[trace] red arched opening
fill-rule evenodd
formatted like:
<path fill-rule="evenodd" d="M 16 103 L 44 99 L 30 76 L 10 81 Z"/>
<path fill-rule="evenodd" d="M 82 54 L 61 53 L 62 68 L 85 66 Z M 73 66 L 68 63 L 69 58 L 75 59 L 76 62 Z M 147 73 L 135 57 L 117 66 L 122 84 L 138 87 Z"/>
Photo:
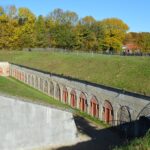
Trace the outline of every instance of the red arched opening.
<path fill-rule="evenodd" d="M 15 76 L 13 77 L 17 78 L 17 70 L 15 68 Z"/>
<path fill-rule="evenodd" d="M 19 80 L 21 80 L 21 72 L 19 72 Z"/>
<path fill-rule="evenodd" d="M 103 115 L 104 121 L 110 124 L 112 124 L 113 116 L 113 108 L 110 102 L 106 100 L 105 101 L 103 109 Z"/>
<path fill-rule="evenodd" d="M 19 71 L 17 69 L 17 78 L 19 81 Z"/>
<path fill-rule="evenodd" d="M 96 97 L 92 97 L 91 101 L 90 102 L 90 114 L 94 117 L 99 117 L 99 105 L 97 100 Z"/>
<path fill-rule="evenodd" d="M 71 107 L 75 108 L 76 106 L 76 93 L 73 89 L 70 94 L 71 96 L 70 101 Z"/>
<path fill-rule="evenodd" d="M 79 109 L 84 112 L 86 112 L 87 101 L 86 97 L 84 93 L 81 93 L 80 98 L 79 105 Z"/>
<path fill-rule="evenodd" d="M 68 92 L 66 87 L 63 87 L 63 101 L 64 103 L 68 103 Z"/>
<path fill-rule="evenodd" d="M 3 73 L 3 70 L 0 66 L 0 75 L 4 74 Z"/>
<path fill-rule="evenodd" d="M 22 72 L 21 76 L 21 80 L 24 81 L 24 73 Z"/>
<path fill-rule="evenodd" d="M 9 74 L 10 74 L 10 70 L 8 66 L 6 69 L 6 73 Z"/>

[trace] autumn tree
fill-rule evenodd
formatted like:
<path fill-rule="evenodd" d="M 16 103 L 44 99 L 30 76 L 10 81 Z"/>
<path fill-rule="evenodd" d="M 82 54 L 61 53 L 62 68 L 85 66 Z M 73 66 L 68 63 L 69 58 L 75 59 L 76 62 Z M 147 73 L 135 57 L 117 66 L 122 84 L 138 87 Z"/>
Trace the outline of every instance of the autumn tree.
<path fill-rule="evenodd" d="M 17 33 L 19 37 L 18 44 L 19 47 L 24 48 L 30 47 L 34 47 L 35 39 L 34 33 L 35 23 L 36 18 L 34 14 L 27 8 L 19 8 L 18 10 L 18 14 L 19 26 L 20 24 L 19 28 L 18 33 Z"/>
<path fill-rule="evenodd" d="M 126 33 L 129 28 L 127 24 L 125 24 L 122 20 L 115 18 L 108 18 L 110 19 L 105 19 L 101 21 L 101 27 L 103 31 L 103 50 L 113 51 L 117 51 L 121 50 L 123 40 L 124 40 Z"/>
<path fill-rule="evenodd" d="M 81 19 L 80 20 L 77 26 L 77 28 L 79 32 L 79 37 L 78 37 L 80 40 L 79 39 L 80 43 L 80 49 L 83 50 L 89 51 L 92 50 L 96 50 L 97 42 L 96 35 L 95 37 L 95 32 L 93 32 L 92 27 L 92 26 L 96 21 L 93 17 L 89 16 L 87 16 Z"/>
<path fill-rule="evenodd" d="M 49 43 L 48 45 L 49 34 L 48 36 L 48 31 L 46 27 L 46 22 L 45 18 L 41 15 L 39 16 L 38 17 L 35 23 L 35 32 L 34 30 L 35 36 L 35 46 L 38 47 L 48 47 Z"/>
<path fill-rule="evenodd" d="M 63 48 L 71 49 L 75 48 L 76 44 L 76 39 L 77 41 L 76 34 L 76 33 L 74 29 L 76 24 L 77 24 L 78 20 L 78 15 L 74 12 L 68 11 L 64 11 L 60 9 L 56 9 L 48 15 L 47 19 L 47 23 L 49 27 L 49 33 L 50 41 L 50 45 L 54 47 Z"/>
<path fill-rule="evenodd" d="M 16 42 L 17 37 L 16 36 L 16 29 L 18 22 L 16 18 L 15 19 L 16 15 L 16 7 L 14 6 L 9 6 L 5 11 L 3 7 L 0 7 L 0 48 L 9 49 L 17 48 L 16 47 L 17 43 Z"/>

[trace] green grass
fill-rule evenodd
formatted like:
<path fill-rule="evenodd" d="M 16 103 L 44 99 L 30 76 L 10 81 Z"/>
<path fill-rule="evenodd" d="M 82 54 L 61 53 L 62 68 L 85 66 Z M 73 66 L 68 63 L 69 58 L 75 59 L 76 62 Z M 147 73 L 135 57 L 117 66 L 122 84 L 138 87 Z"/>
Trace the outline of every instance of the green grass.
<path fill-rule="evenodd" d="M 65 53 L 35 52 L 24 52 L 20 51 L 16 52 L 12 51 L 0 51 L 0 61 L 7 61 L 39 69 L 50 72 L 73 77 L 105 85 L 119 88 L 130 91 L 141 93 L 145 95 L 150 95 L 150 57 L 135 57 L 125 56 L 127 57 L 119 56 L 97 55 L 86 54 L 68 53 L 70 54 Z"/>
<path fill-rule="evenodd" d="M 115 150 L 150 150 L 150 130 L 143 138 L 135 139 L 128 144 L 114 149 Z"/>
<path fill-rule="evenodd" d="M 36 102 L 45 104 L 49 104 L 55 107 L 63 109 L 66 109 L 72 112 L 73 112 L 74 115 L 78 115 L 83 117 L 88 120 L 93 122 L 94 123 L 103 127 L 108 127 L 108 125 L 107 125 L 102 121 L 78 110 L 79 109 L 74 109 L 70 107 L 70 106 L 52 98 L 45 94 L 23 83 L 13 78 L 9 77 L 0 77 L 0 93 L 14 96 L 18 97 L 23 98 L 26 100 Z"/>
<path fill-rule="evenodd" d="M 58 107 L 67 108 L 69 109 L 70 108 L 69 106 L 62 103 L 57 100 L 55 100 L 47 95 L 29 86 L 24 84 L 19 81 L 18 81 L 15 79 L 8 77 L 9 78 L 1 77 L 0 78 L 0 92 L 6 94 L 14 96 L 23 98 L 33 101 L 41 102 L 53 105 Z"/>

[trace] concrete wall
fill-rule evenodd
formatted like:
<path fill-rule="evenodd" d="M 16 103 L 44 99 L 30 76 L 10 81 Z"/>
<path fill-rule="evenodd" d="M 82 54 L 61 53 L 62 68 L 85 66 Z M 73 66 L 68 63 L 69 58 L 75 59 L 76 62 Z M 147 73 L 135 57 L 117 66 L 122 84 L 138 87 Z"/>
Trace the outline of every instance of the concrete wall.
<path fill-rule="evenodd" d="M 9 76 L 9 63 L 5 62 L 0 62 L 0 76 Z"/>
<path fill-rule="evenodd" d="M 27 150 L 35 148 L 53 147 L 72 144 L 76 142 L 77 140 L 77 130 L 71 113 L 49 107 L 36 104 L 18 100 L 11 98 L 0 96 L 0 150 Z"/>
<path fill-rule="evenodd" d="M 70 106 L 71 104 L 71 92 L 73 91 L 77 94 L 75 95 L 76 99 L 76 108 L 77 108 L 91 115 L 107 122 L 114 125 L 118 124 L 120 122 L 126 122 L 133 121 L 139 118 L 141 111 L 146 108 L 150 102 L 150 97 L 137 94 L 129 92 L 127 92 L 117 89 L 96 84 L 95 84 L 88 82 L 61 76 L 54 74 L 52 74 L 29 68 L 26 67 L 13 64 L 10 64 L 10 76 L 11 76 L 33 87 L 54 98 L 63 102 L 64 102 L 64 89 L 67 89 L 68 98 L 67 102 Z M 142 112 L 146 112 L 147 113 L 143 115 L 147 115 L 150 114 L 149 109 L 148 110 Z M 82 109 L 82 105 L 84 105 L 85 109 Z"/>

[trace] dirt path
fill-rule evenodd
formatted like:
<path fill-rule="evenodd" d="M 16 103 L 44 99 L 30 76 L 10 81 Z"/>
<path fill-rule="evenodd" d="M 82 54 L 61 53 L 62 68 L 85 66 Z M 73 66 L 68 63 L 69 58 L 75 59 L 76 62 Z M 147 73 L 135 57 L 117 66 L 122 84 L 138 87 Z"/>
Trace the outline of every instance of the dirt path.
<path fill-rule="evenodd" d="M 56 149 L 59 150 L 109 150 L 113 149 L 113 147 L 121 145 L 124 141 L 124 139 L 120 138 L 120 137 L 114 130 L 114 128 L 109 128 L 103 129 L 96 126 L 92 124 L 88 121 L 81 117 L 77 116 L 74 117 L 75 121 L 75 122 L 80 133 L 81 133 L 86 136 L 90 137 L 90 140 L 82 142 L 77 143 L 76 145 L 63 147 Z"/>

